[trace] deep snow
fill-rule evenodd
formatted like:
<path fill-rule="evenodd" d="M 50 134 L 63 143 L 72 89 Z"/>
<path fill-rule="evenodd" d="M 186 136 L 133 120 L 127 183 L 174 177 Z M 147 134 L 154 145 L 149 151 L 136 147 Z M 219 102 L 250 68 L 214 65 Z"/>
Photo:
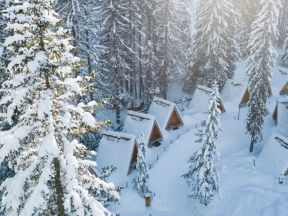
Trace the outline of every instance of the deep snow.
<path fill-rule="evenodd" d="M 249 138 L 245 133 L 245 121 L 247 114 L 247 107 L 241 108 L 240 116 L 238 107 L 241 93 L 235 94 L 234 98 L 231 94 L 223 95 L 223 99 L 226 110 L 221 119 L 223 131 L 220 135 L 218 142 L 218 150 L 221 155 L 220 178 L 220 193 L 213 202 L 206 207 L 201 205 L 196 201 L 191 198 L 187 197 L 188 189 L 186 183 L 181 175 L 185 173 L 188 168 L 187 159 L 200 147 L 198 143 L 195 143 L 197 128 L 200 122 L 205 119 L 205 114 L 199 113 L 192 110 L 187 110 L 183 112 L 184 127 L 171 133 L 168 132 L 164 133 L 164 140 L 162 146 L 158 149 L 154 149 L 156 155 L 158 155 L 158 160 L 150 161 L 152 164 L 150 171 L 150 188 L 155 194 L 150 208 L 145 207 L 144 199 L 138 195 L 136 191 L 133 187 L 132 180 L 135 173 L 127 177 L 128 187 L 123 190 L 121 194 L 121 205 L 113 206 L 111 210 L 123 216 L 199 216 L 267 216 L 286 216 L 288 207 L 288 184 L 278 184 L 278 176 L 265 166 L 261 161 L 267 161 L 271 157 L 276 155 L 263 156 L 261 153 L 262 149 L 267 145 L 273 132 L 282 132 L 274 124 L 271 116 L 277 100 L 279 91 L 288 76 L 279 72 L 279 67 L 275 67 L 272 82 L 273 95 L 269 100 L 268 106 L 270 114 L 266 119 L 263 132 L 264 136 L 263 142 L 256 146 L 256 150 L 253 156 L 248 153 L 249 143 Z M 236 71 L 235 81 L 245 85 L 245 75 L 244 62 L 240 62 Z M 182 97 L 184 94 L 179 91 L 175 91 L 176 86 L 173 86 L 169 96 L 174 100 Z M 281 67 L 281 70 L 288 71 L 288 69 Z"/>

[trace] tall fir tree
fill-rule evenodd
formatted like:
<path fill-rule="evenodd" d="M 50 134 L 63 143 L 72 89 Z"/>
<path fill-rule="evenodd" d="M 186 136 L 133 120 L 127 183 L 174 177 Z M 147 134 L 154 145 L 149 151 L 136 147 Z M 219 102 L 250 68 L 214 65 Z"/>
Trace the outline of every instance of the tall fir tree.
<path fill-rule="evenodd" d="M 146 151 L 144 141 L 144 136 L 142 132 L 137 139 L 138 145 L 137 163 L 136 166 L 137 176 L 134 181 L 135 181 L 135 185 L 137 190 L 141 195 L 145 196 L 145 194 L 150 193 L 149 186 L 149 176 L 148 169 L 146 161 Z"/>
<path fill-rule="evenodd" d="M 190 28 L 189 30 L 190 25 L 188 25 L 189 21 L 188 17 L 189 17 L 186 3 L 189 1 L 169 0 L 155 0 L 155 7 L 154 12 L 156 24 L 155 35 L 156 33 L 156 46 L 157 68 L 157 74 L 159 78 L 160 89 L 161 91 L 162 97 L 167 98 L 168 90 L 168 84 L 171 77 L 174 82 L 178 73 L 183 73 L 183 66 L 186 62 L 185 54 L 190 41 L 186 41 Z"/>
<path fill-rule="evenodd" d="M 261 10 L 257 16 L 257 18 L 253 23 L 249 43 L 249 56 L 247 62 L 248 87 L 249 93 L 249 100 L 248 104 L 249 110 L 247 122 L 246 126 L 247 132 L 251 137 L 250 152 L 253 152 L 254 145 L 262 139 L 262 129 L 264 122 L 264 118 L 268 113 L 266 106 L 267 100 L 272 93 L 270 82 L 272 69 L 275 63 L 276 55 L 276 51 L 273 44 L 276 40 L 278 35 L 278 25 L 280 2 L 279 0 L 261 0 Z"/>
<path fill-rule="evenodd" d="M 196 25 L 196 31 L 194 36 L 193 45 L 194 52 L 190 60 L 191 61 L 188 75 L 185 83 L 184 90 L 190 92 L 194 90 L 199 83 L 211 87 L 213 84 L 215 77 L 219 85 L 219 88 L 222 89 L 227 79 L 233 77 L 235 68 L 235 62 L 237 57 L 235 36 L 233 32 L 235 29 L 235 21 L 236 13 L 230 0 L 200 0 L 197 2 Z"/>
<path fill-rule="evenodd" d="M 155 6 L 156 8 L 155 1 L 153 0 L 146 0 L 148 1 L 144 1 L 144 11 L 146 22 L 146 36 L 145 38 L 146 40 L 144 44 L 146 48 L 145 50 L 144 57 L 144 66 L 145 76 L 144 83 L 145 81 L 143 92 L 143 97 L 145 101 L 147 111 L 149 108 L 149 106 L 152 101 L 154 96 L 156 95 L 156 96 L 160 95 L 160 81 L 157 72 L 157 67 L 156 44 L 156 34 L 154 30 L 155 30 L 156 26 L 156 17 L 154 13 L 153 14 Z"/>
<path fill-rule="evenodd" d="M 7 63 L 7 59 L 6 53 L 3 46 L 3 43 L 5 39 L 6 36 L 7 38 L 7 32 L 5 32 L 6 22 L 3 16 L 3 15 L 2 11 L 8 6 L 8 2 L 5 0 L 0 0 L 0 12 L 1 10 L 0 17 L 0 84 L 2 83 L 5 77 L 4 69 Z"/>
<path fill-rule="evenodd" d="M 79 143 L 76 138 L 80 135 L 90 130 L 97 130 L 106 124 L 97 121 L 89 112 L 95 108 L 96 102 L 86 104 L 77 102 L 79 97 L 83 95 L 86 77 L 74 77 L 80 67 L 80 60 L 73 55 L 74 48 L 70 43 L 69 33 L 59 26 L 60 21 L 49 0 L 38 0 L 18 1 L 14 0 L 10 8 L 5 9 L 4 16 L 7 21 L 7 29 L 11 35 L 5 41 L 4 45 L 10 56 L 6 71 L 10 77 L 1 84 L 3 96 L 0 102 L 1 116 L 7 124 L 12 125 L 10 129 L 0 132 L 0 163 L 5 162 L 15 172 L 15 176 L 3 182 L 0 189 L 3 193 L 1 208 L 5 215 L 93 215 L 102 216 L 111 214 L 104 207 L 110 201 L 117 201 L 119 197 L 114 186 L 101 180 L 89 172 L 89 168 L 96 164 L 86 158 L 94 153 L 87 151 L 85 147 Z"/>
<path fill-rule="evenodd" d="M 282 2 L 282 6 L 280 16 L 279 25 L 279 29 L 280 35 L 279 33 L 279 38 L 278 42 L 280 46 L 283 45 L 283 52 L 281 58 L 281 63 L 285 65 L 286 66 L 288 66 L 288 27 L 287 29 L 288 21 L 288 2 L 283 0 Z"/>
<path fill-rule="evenodd" d="M 232 0 L 232 2 L 236 10 L 237 14 L 237 27 L 235 31 L 236 35 L 237 42 L 239 50 L 240 57 L 244 57 L 243 58 L 247 57 L 248 53 L 248 47 L 249 35 L 252 29 L 251 28 L 252 24 L 256 17 L 259 11 L 259 0 L 255 1 L 245 0 Z"/>
<path fill-rule="evenodd" d="M 279 22 L 278 28 L 279 30 L 278 44 L 279 46 L 283 46 L 285 44 L 288 32 L 288 1 L 284 0 L 281 0 L 282 6 L 280 11 Z"/>
<path fill-rule="evenodd" d="M 128 57 L 131 50 L 127 43 L 127 32 L 129 32 L 130 22 L 127 17 L 129 6 L 129 0 L 108 0 L 102 2 L 99 8 L 102 21 L 100 33 L 100 45 L 104 47 L 105 51 L 100 56 L 100 62 L 101 66 L 99 76 L 99 81 L 98 86 L 103 93 L 103 97 L 107 98 L 110 102 L 115 110 L 117 124 L 120 125 L 120 113 L 123 106 L 123 102 L 128 96 L 125 86 L 125 82 L 129 75 L 127 72 L 129 71 Z"/>
<path fill-rule="evenodd" d="M 99 70 L 99 56 L 103 50 L 102 49 L 99 44 L 99 33 L 101 20 L 98 8 L 101 2 L 92 0 L 74 0 L 68 1 L 56 1 L 56 7 L 57 11 L 65 22 L 65 26 L 72 31 L 73 40 L 73 44 L 77 49 L 76 55 L 82 59 L 83 63 L 80 71 L 84 74 L 89 74 L 89 76 L 94 77 L 91 81 L 94 85 L 90 87 L 94 90 L 90 92 L 89 99 L 93 100 L 96 87 L 96 82 L 95 77 L 97 77 L 97 73 Z"/>
<path fill-rule="evenodd" d="M 216 194 L 219 190 L 219 173 L 218 169 L 219 157 L 216 146 L 216 142 L 218 137 L 218 133 L 221 128 L 220 123 L 220 118 L 221 112 L 219 108 L 219 99 L 220 95 L 219 93 L 217 84 L 213 84 L 213 91 L 211 95 L 208 117 L 207 118 L 203 125 L 204 129 L 200 135 L 200 141 L 202 145 L 201 149 L 194 153 L 188 162 L 190 164 L 188 172 L 183 175 L 189 186 L 190 192 L 190 196 L 194 198 L 199 200 L 201 204 L 208 205 L 214 198 Z"/>
<path fill-rule="evenodd" d="M 287 35 L 287 39 L 286 37 L 285 43 L 283 48 L 283 52 L 281 58 L 281 63 L 285 65 L 286 66 L 288 66 L 288 33 Z"/>

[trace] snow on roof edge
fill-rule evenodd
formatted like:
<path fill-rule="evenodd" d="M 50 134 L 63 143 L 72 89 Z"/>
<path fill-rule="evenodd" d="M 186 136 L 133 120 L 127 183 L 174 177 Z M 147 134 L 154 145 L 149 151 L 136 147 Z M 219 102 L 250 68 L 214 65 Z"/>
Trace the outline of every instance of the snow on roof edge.
<path fill-rule="evenodd" d="M 210 88 L 203 85 L 197 85 L 197 89 L 204 90 L 204 91 L 212 93 L 210 92 L 214 91 Z"/>
<path fill-rule="evenodd" d="M 148 114 L 143 113 L 130 110 L 127 111 L 127 116 L 130 115 L 130 116 L 134 116 L 145 119 L 150 120 L 156 120 L 156 117 L 154 115 Z"/>
<path fill-rule="evenodd" d="M 151 103 L 158 101 L 159 101 L 170 106 L 175 106 L 175 103 L 171 101 L 165 99 L 155 96 L 154 95 L 153 102 Z"/>
<path fill-rule="evenodd" d="M 111 136 L 116 137 L 120 139 L 122 138 L 127 139 L 133 139 L 137 140 L 136 139 L 135 135 L 127 133 L 119 132 L 108 130 L 107 131 L 103 131 L 102 134 L 103 135 L 107 136 Z"/>

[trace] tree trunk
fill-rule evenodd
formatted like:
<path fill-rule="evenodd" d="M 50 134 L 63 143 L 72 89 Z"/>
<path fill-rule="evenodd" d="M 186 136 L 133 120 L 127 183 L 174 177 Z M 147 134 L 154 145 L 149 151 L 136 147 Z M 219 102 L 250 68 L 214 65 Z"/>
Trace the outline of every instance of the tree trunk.
<path fill-rule="evenodd" d="M 87 29 L 85 31 L 86 42 L 87 54 L 88 74 L 92 77 L 93 77 L 93 73 L 91 61 L 90 50 L 90 48 L 89 43 L 90 45 L 89 37 L 89 33 Z M 93 101 L 94 99 L 93 90 L 91 90 L 90 95 L 90 101 Z"/>
<path fill-rule="evenodd" d="M 252 142 L 251 141 L 250 146 L 249 152 L 252 153 L 253 153 L 254 149 L 254 143 Z"/>
<path fill-rule="evenodd" d="M 55 170 L 55 181 L 56 197 L 56 201 L 58 213 L 57 215 L 60 216 L 65 216 L 65 210 L 63 200 L 64 193 L 63 190 L 60 177 L 60 164 L 58 159 L 56 158 L 54 158 L 53 162 Z"/>

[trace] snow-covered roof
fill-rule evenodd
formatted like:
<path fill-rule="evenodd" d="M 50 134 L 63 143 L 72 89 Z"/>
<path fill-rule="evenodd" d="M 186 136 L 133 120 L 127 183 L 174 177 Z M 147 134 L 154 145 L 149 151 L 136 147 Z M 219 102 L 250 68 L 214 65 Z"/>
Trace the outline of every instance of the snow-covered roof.
<path fill-rule="evenodd" d="M 195 91 L 191 101 L 189 105 L 189 109 L 193 110 L 195 112 L 206 112 L 209 107 L 209 102 L 211 97 L 212 89 L 201 85 L 198 85 L 196 90 Z M 223 106 L 223 102 L 222 98 L 219 98 L 221 104 L 219 105 Z"/>
<path fill-rule="evenodd" d="M 163 99 L 158 97 L 154 97 L 153 101 L 150 106 L 148 114 L 155 115 L 161 129 L 166 129 L 170 118 L 174 110 L 175 110 L 178 114 L 181 119 L 180 113 L 178 109 L 174 103 L 170 101 L 166 100 Z M 182 122 L 182 119 L 181 120 Z"/>
<path fill-rule="evenodd" d="M 260 156 L 260 162 L 264 164 L 265 167 L 269 170 L 276 176 L 278 176 L 282 174 L 287 170 L 288 158 L 288 138 L 283 136 L 279 134 L 273 134 L 270 140 L 264 148 Z"/>
<path fill-rule="evenodd" d="M 245 82 L 238 82 L 232 79 L 228 79 L 225 83 L 224 87 L 221 93 L 221 95 L 224 101 L 233 101 L 233 102 L 237 100 L 238 103 L 239 98 L 241 99 L 242 95 L 243 97 L 244 92 L 247 87 L 247 83 Z"/>
<path fill-rule="evenodd" d="M 111 175 L 111 180 L 117 183 L 123 183 L 123 182 L 128 174 L 132 155 L 136 143 L 136 139 L 134 135 L 124 133 L 109 131 L 105 131 L 99 144 L 96 161 L 97 161 L 97 170 L 102 170 L 102 168 L 112 165 L 117 168 L 115 172 Z"/>
<path fill-rule="evenodd" d="M 154 115 L 146 114 L 138 112 L 132 111 L 128 111 L 127 114 L 126 118 L 124 123 L 123 132 L 132 134 L 136 136 L 136 137 L 141 133 L 145 134 L 144 135 L 144 142 L 147 146 L 149 143 L 149 142 L 153 128 L 154 125 L 159 128 L 159 125 Z"/>

